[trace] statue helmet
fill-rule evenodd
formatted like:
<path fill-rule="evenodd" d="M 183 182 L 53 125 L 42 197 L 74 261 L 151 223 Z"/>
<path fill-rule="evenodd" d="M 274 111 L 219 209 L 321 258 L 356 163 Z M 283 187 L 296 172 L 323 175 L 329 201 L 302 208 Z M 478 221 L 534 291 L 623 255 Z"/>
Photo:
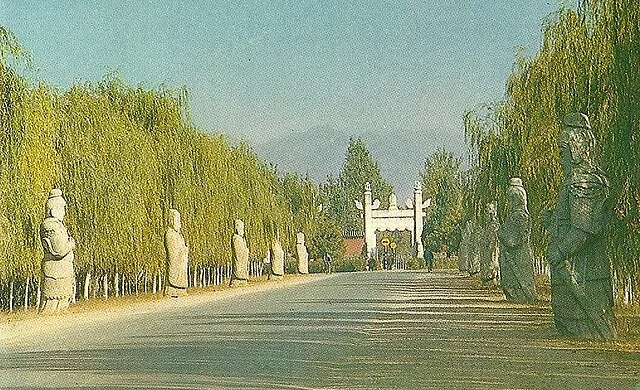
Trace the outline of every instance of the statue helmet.
<path fill-rule="evenodd" d="M 62 190 L 56 188 L 51 190 L 45 205 L 45 213 L 46 217 L 53 217 L 52 210 L 53 210 L 59 207 L 66 207 L 66 202 L 63 196 Z M 56 216 L 59 217 L 63 217 L 64 213 L 62 216 Z"/>
<path fill-rule="evenodd" d="M 526 192 L 524 188 L 522 180 L 519 178 L 515 177 L 510 179 L 509 187 L 507 197 L 508 195 L 508 199 L 509 209 L 518 209 L 522 208 L 528 212 L 527 203 L 527 197 Z"/>
<path fill-rule="evenodd" d="M 572 161 L 576 164 L 580 164 L 593 165 L 592 156 L 595 149 L 595 138 L 591 130 L 591 126 L 588 117 L 582 113 L 572 113 L 565 116 L 563 123 L 563 128 L 560 134 L 559 141 L 560 148 L 568 147 L 571 154 Z"/>
<path fill-rule="evenodd" d="M 175 209 L 169 209 L 168 216 L 168 225 L 172 228 L 177 231 L 181 231 L 181 220 L 180 213 Z"/>
<path fill-rule="evenodd" d="M 244 223 L 241 219 L 238 219 L 234 220 L 234 228 L 236 233 L 243 235 L 244 233 Z"/>

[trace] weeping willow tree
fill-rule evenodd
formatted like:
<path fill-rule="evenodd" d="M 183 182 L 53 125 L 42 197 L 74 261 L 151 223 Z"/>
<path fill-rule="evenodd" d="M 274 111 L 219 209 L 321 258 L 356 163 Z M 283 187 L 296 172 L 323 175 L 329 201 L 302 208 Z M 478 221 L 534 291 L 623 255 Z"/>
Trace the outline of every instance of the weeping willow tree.
<path fill-rule="evenodd" d="M 68 204 L 66 223 L 77 242 L 75 267 L 80 289 L 84 280 L 86 290 L 91 281 L 105 281 L 97 286 L 118 291 L 125 279 L 136 286 L 143 280 L 161 278 L 165 271 L 163 238 L 167 225 L 168 210 L 175 207 L 181 214 L 184 234 L 190 249 L 190 274 L 202 269 L 228 265 L 231 259 L 230 240 L 234 219 L 244 219 L 252 258 L 262 260 L 277 233 L 286 248 L 294 248 L 296 231 L 301 230 L 312 236 L 316 226 L 318 189 L 312 181 L 288 174 L 282 177 L 265 163 L 244 143 L 232 147 L 222 136 L 204 134 L 190 123 L 187 90 L 135 88 L 126 84 L 112 73 L 98 83 L 78 82 L 62 92 L 42 82 L 34 83 L 15 71 L 15 64 L 27 56 L 13 35 L 0 26 L 0 195 L 0 307 L 13 307 L 13 296 L 22 294 L 26 307 L 37 293 L 42 253 L 39 236 L 39 226 L 44 216 L 44 205 L 50 190 L 57 187 L 62 189 Z"/>
<path fill-rule="evenodd" d="M 576 9 L 564 8 L 549 17 L 543 28 L 543 42 L 537 54 L 530 58 L 521 55 L 517 57 L 514 69 L 507 81 L 506 100 L 480 106 L 464 115 L 467 140 L 471 148 L 475 168 L 473 177 L 475 192 L 470 205 L 477 216 L 485 203 L 496 198 L 504 208 L 506 187 L 509 177 L 518 176 L 523 179 L 528 192 L 530 209 L 533 217 L 534 249 L 539 256 L 546 252 L 548 235 L 541 223 L 541 213 L 555 204 L 561 179 L 557 141 L 562 119 L 568 112 L 585 112 L 590 118 L 599 149 L 601 163 L 610 180 L 612 219 L 607 232 L 608 252 L 618 279 L 637 287 L 640 264 L 640 130 L 640 0 L 595 0 L 581 2 Z"/>

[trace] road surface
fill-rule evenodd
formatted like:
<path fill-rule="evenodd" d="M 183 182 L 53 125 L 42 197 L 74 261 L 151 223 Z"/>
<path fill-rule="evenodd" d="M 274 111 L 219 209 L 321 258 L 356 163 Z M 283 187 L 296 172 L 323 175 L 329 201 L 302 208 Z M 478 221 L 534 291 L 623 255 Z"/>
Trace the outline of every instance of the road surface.
<path fill-rule="evenodd" d="M 0 328 L 0 387 L 82 388 L 265 389 L 324 389 L 526 388 L 633 389 L 640 380 L 640 358 L 638 353 L 607 351 L 601 347 L 564 342 L 555 338 L 548 307 L 507 304 L 500 294 L 474 287 L 473 282 L 452 272 L 391 271 L 302 277 L 295 282 L 228 293 L 223 297 L 192 296 L 123 312 L 108 313 L 104 316 L 71 314 Z"/>

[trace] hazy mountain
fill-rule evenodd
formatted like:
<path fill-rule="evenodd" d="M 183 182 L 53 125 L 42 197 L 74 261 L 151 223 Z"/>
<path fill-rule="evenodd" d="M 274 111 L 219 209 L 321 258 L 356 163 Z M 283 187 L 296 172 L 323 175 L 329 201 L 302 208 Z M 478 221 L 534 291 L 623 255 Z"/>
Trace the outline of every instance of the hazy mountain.
<path fill-rule="evenodd" d="M 328 174 L 337 177 L 345 158 L 350 136 L 331 127 L 317 127 L 308 130 L 274 138 L 254 145 L 255 150 L 261 157 L 277 166 L 279 171 L 296 171 L 303 174 L 307 173 L 318 183 L 325 182 Z M 384 177 L 394 188 L 400 201 L 411 193 L 414 181 L 419 180 L 419 173 L 422 168 L 424 159 L 439 147 L 443 146 L 457 154 L 461 154 L 464 145 L 462 134 L 454 138 L 448 135 L 420 132 L 384 131 L 386 132 L 367 132 L 355 135 L 363 139 L 372 155 L 378 162 Z"/>

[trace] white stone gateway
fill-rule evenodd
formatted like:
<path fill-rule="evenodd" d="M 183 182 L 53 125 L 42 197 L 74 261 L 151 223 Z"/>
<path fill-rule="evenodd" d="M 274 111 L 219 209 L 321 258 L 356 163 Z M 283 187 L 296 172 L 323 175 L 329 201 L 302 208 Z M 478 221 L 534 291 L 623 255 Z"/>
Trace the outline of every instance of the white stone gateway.
<path fill-rule="evenodd" d="M 396 195 L 392 193 L 389 198 L 389 206 L 388 210 L 379 210 L 381 202 L 376 198 L 372 203 L 372 193 L 370 183 L 366 182 L 364 192 L 364 203 L 357 200 L 355 202 L 358 209 L 363 211 L 365 241 L 368 255 L 370 257 L 374 255 L 376 248 L 376 231 L 410 231 L 412 235 L 412 240 L 414 251 L 414 256 L 422 258 L 424 249 L 421 240 L 423 225 L 423 219 L 426 215 L 424 210 L 430 206 L 431 198 L 423 202 L 422 197 L 422 189 L 420 181 L 415 183 L 413 195 L 413 200 L 409 199 L 405 202 L 407 209 L 399 209 L 397 205 L 397 199 Z"/>

